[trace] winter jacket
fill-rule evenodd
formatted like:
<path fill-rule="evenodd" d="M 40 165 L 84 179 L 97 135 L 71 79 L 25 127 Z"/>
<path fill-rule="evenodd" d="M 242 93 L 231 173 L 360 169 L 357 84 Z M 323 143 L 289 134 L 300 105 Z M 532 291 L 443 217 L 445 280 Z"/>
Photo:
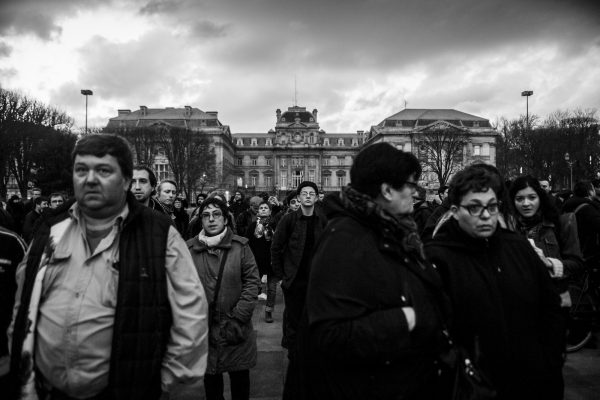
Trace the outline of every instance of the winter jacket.
<path fill-rule="evenodd" d="M 442 333 L 442 315 L 446 315 L 439 277 L 430 265 L 416 260 L 403 251 L 401 245 L 370 219 L 345 209 L 338 197 L 327 197 L 325 203 L 329 222 L 316 249 L 312 263 L 306 306 L 309 340 L 299 339 L 302 347 L 308 345 L 309 351 L 300 351 L 308 355 L 304 370 L 307 375 L 308 399 L 431 399 L 437 384 L 437 358 L 445 342 Z M 402 307 L 413 307 L 416 317 L 416 326 L 410 331 Z M 304 330 L 299 336 L 307 335 Z"/>
<path fill-rule="evenodd" d="M 249 247 L 247 239 L 233 234 L 231 230 L 227 227 L 227 233 L 218 245 L 210 249 L 196 237 L 188 240 L 187 244 L 205 291 L 209 304 L 215 300 L 214 295 L 218 273 L 222 255 L 226 250 L 226 260 L 218 297 L 215 303 L 215 310 L 209 323 L 209 348 L 206 374 L 212 374 L 249 369 L 256 365 L 257 353 L 256 333 L 251 320 L 257 301 L 258 289 L 260 282 L 258 271 L 254 257 Z M 228 335 L 235 333 L 241 334 L 238 343 L 227 342 Z"/>
<path fill-rule="evenodd" d="M 600 211 L 590 199 L 574 196 L 565 202 L 563 206 L 563 212 L 571 212 L 575 213 L 577 222 L 578 236 L 582 254 L 588 265 L 598 265 L 600 262 Z"/>
<path fill-rule="evenodd" d="M 480 368 L 492 381 L 499 393 L 499 399 L 545 399 L 558 397 L 546 392 L 549 386 L 546 381 L 553 381 L 560 371 L 564 346 L 564 323 L 560 308 L 560 297 L 553 286 L 546 268 L 525 238 L 521 235 L 498 227 L 495 233 L 488 239 L 471 238 L 461 229 L 455 219 L 451 219 L 442 226 L 439 231 L 425 247 L 427 256 L 436 265 L 452 302 L 453 320 L 450 330 L 456 342 L 467 349 Z"/>
<path fill-rule="evenodd" d="M 555 227 L 554 223 L 545 219 L 541 223 L 541 225 L 532 239 L 537 247 L 543 250 L 544 255 L 554 263 L 558 260 L 562 264 L 563 272 L 562 278 L 554 278 L 552 280 L 560 294 L 568 290 L 568 282 L 582 270 L 584 266 L 584 261 L 580 249 L 577 231 L 577 223 L 574 214 L 568 213 L 559 216 L 559 227 Z"/>
<path fill-rule="evenodd" d="M 255 220 L 248 228 L 244 236 L 249 239 L 249 245 L 255 258 L 259 271 L 259 275 L 272 275 L 273 271 L 271 267 L 271 254 L 270 250 L 273 237 L 273 228 L 270 221 L 265 228 L 265 233 L 258 238 L 255 235 L 257 223 Z"/>
<path fill-rule="evenodd" d="M 284 288 L 289 288 L 293 282 L 301 262 L 307 234 L 306 235 L 307 222 L 301 219 L 302 211 L 300 207 L 297 211 L 286 214 L 280 221 L 277 226 L 271 246 L 271 264 L 274 274 L 283 281 L 281 285 Z M 315 225 L 314 242 L 316 244 L 326 224 L 326 218 L 315 210 L 317 221 Z"/>

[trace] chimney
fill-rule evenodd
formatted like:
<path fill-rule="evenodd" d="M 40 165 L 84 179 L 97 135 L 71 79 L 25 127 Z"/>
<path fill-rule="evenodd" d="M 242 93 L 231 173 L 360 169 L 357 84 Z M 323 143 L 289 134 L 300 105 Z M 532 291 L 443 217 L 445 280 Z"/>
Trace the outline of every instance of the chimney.
<path fill-rule="evenodd" d="M 317 117 L 318 111 L 317 109 L 313 109 L 312 113 L 314 120 L 314 122 L 317 122 Z"/>
<path fill-rule="evenodd" d="M 276 116 L 277 122 L 280 122 L 281 116 L 281 111 L 282 110 L 278 109 L 276 111 Z"/>
<path fill-rule="evenodd" d="M 140 105 L 141 116 L 146 116 L 147 114 L 147 109 L 148 111 L 147 107 L 142 105 L 141 107 Z"/>
<path fill-rule="evenodd" d="M 192 109 L 191 106 L 186 106 L 188 105 L 184 106 L 185 110 L 184 114 L 186 117 L 190 117 L 192 113 Z"/>
<path fill-rule="evenodd" d="M 119 109 L 118 112 L 118 116 L 122 116 L 129 115 L 131 112 L 131 110 L 127 109 Z"/>

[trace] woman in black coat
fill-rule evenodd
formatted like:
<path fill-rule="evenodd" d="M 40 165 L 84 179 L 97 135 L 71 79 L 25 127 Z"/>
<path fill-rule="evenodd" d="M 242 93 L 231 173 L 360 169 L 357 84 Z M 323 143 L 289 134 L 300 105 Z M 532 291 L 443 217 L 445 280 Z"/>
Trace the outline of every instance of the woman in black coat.
<path fill-rule="evenodd" d="M 453 320 L 450 330 L 456 342 L 467 351 L 483 373 L 489 378 L 499 394 L 499 399 L 562 399 L 562 393 L 547 383 L 556 379 L 562 364 L 564 321 L 560 309 L 560 298 L 551 281 L 547 269 L 526 239 L 517 233 L 498 227 L 499 202 L 496 194 L 501 184 L 496 176 L 484 169 L 473 166 L 458 173 L 453 179 L 449 196 L 452 218 L 444 224 L 425 248 L 427 256 L 436 265 L 452 302 Z"/>

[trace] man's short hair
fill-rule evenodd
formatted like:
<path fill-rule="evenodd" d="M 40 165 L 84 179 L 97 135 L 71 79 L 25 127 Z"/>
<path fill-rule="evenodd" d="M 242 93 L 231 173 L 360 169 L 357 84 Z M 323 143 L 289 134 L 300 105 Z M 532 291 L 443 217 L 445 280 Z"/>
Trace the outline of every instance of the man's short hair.
<path fill-rule="evenodd" d="M 588 180 L 581 180 L 583 181 L 578 181 L 575 185 L 573 189 L 573 195 L 579 197 L 589 197 L 590 195 L 590 191 L 595 191 L 593 186 L 591 182 Z"/>
<path fill-rule="evenodd" d="M 150 184 L 152 188 L 155 188 L 157 184 L 157 179 L 155 174 L 153 170 L 149 167 L 145 165 L 135 165 L 133 168 L 134 172 L 136 170 L 143 170 L 147 172 L 149 177 Z"/>
<path fill-rule="evenodd" d="M 39 205 L 43 202 L 49 202 L 49 198 L 45 196 L 41 196 L 34 199 L 34 204 L 35 206 Z"/>
<path fill-rule="evenodd" d="M 158 192 L 160 192 L 164 183 L 168 183 L 172 184 L 175 188 L 177 191 L 177 185 L 175 181 L 170 179 L 164 179 L 158 184 L 157 191 Z"/>
<path fill-rule="evenodd" d="M 447 185 L 443 185 L 439 187 L 437 193 L 438 191 L 438 195 L 442 195 L 442 194 L 446 193 L 446 192 L 449 188 L 449 186 Z"/>
<path fill-rule="evenodd" d="M 54 192 L 55 193 L 50 193 L 52 194 L 48 197 L 51 199 L 54 197 L 62 197 L 60 198 L 64 201 L 66 201 L 66 197 L 62 193 Z"/>
<path fill-rule="evenodd" d="M 477 164 L 466 168 L 456 174 L 452 179 L 449 186 L 450 186 L 448 197 L 450 204 L 458 206 L 465 195 L 471 191 L 476 192 L 485 192 L 489 189 L 492 189 L 499 198 L 501 190 L 501 181 L 499 176 L 487 168 L 483 168 Z"/>
<path fill-rule="evenodd" d="M 233 222 L 230 218 L 229 209 L 225 201 L 223 201 L 216 197 L 208 197 L 199 207 L 199 212 L 200 218 L 203 211 L 211 204 L 221 210 L 225 219 L 226 224 L 230 227 Z"/>
<path fill-rule="evenodd" d="M 350 173 L 351 181 L 350 185 L 355 189 L 375 199 L 380 193 L 381 184 L 386 183 L 397 189 L 401 188 L 409 179 L 413 174 L 416 181 L 421 173 L 421 167 L 417 159 L 413 154 L 399 150 L 388 143 L 376 143 L 361 150 L 356 157 L 351 168 Z"/>
<path fill-rule="evenodd" d="M 317 185 L 313 182 L 309 181 L 304 181 L 299 184 L 297 189 L 296 192 L 299 195 L 302 189 L 306 187 L 310 187 L 314 189 L 316 194 L 317 194 L 318 196 L 319 192 Z"/>
<path fill-rule="evenodd" d="M 111 134 L 93 134 L 84 136 L 78 140 L 72 153 L 72 162 L 73 164 L 77 155 L 90 155 L 98 157 L 103 157 L 107 155 L 115 157 L 120 167 L 124 177 L 131 179 L 133 174 L 133 156 L 130 148 L 126 140 L 118 136 Z"/>

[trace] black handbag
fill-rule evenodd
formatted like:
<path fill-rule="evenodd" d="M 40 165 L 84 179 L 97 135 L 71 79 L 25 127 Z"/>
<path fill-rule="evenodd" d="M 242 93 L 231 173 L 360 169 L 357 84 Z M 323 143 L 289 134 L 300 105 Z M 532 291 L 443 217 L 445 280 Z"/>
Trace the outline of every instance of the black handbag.
<path fill-rule="evenodd" d="M 493 400 L 497 398 L 497 392 L 491 382 L 474 363 L 474 361 L 463 347 L 456 345 L 451 338 L 447 330 L 443 330 L 448 341 L 449 347 L 448 352 L 442 357 L 442 361 L 449 367 L 453 377 L 452 400 Z"/>

